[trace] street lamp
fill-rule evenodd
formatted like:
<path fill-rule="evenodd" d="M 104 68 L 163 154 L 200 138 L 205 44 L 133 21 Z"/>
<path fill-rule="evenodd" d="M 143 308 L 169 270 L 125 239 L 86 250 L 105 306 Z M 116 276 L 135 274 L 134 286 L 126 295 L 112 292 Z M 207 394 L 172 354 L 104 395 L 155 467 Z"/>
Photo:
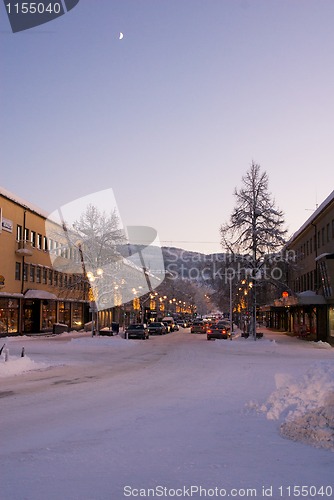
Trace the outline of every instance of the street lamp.
<path fill-rule="evenodd" d="M 98 333 L 98 308 L 96 302 L 98 298 L 98 287 L 96 281 L 103 278 L 103 269 L 97 267 L 96 272 L 96 277 L 92 271 L 87 271 L 86 275 L 90 284 L 90 304 L 92 316 L 92 326 L 91 328 L 92 336 L 94 336 L 94 330 Z M 96 330 L 95 327 L 95 321 L 96 323 Z M 96 314 L 96 319 L 94 318 Z"/>

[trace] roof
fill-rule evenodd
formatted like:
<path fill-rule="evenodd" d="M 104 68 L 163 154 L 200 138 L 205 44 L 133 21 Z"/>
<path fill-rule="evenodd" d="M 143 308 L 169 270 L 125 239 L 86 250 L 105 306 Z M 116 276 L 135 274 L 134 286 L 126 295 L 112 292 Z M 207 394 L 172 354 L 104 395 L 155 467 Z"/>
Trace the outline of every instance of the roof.
<path fill-rule="evenodd" d="M 40 208 L 33 204 L 16 195 L 15 195 L 6 189 L 0 186 L 0 195 L 1 195 L 11 201 L 37 214 L 44 218 L 48 218 L 48 214 Z"/>
<path fill-rule="evenodd" d="M 333 201 L 334 203 L 334 189 L 331 193 L 320 205 L 313 213 L 304 223 L 292 236 L 289 240 L 286 245 L 287 246 L 293 241 L 299 237 L 319 216 Z"/>

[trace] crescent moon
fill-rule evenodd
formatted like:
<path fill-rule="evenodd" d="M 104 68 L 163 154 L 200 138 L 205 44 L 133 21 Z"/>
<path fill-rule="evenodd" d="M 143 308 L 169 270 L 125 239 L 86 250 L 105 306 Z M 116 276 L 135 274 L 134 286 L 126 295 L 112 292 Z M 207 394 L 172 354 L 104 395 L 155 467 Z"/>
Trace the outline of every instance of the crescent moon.
<path fill-rule="evenodd" d="M 123 39 L 124 36 L 122 32 L 119 33 L 119 38 L 120 40 Z"/>

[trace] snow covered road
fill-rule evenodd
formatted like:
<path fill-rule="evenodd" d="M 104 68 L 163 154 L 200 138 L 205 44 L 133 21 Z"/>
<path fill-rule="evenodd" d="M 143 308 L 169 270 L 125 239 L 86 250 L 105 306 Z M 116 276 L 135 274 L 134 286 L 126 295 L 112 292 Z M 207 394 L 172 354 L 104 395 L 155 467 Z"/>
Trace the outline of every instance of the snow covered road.
<path fill-rule="evenodd" d="M 0 496 L 2 500 L 103 500 L 141 497 L 184 498 L 226 497 L 243 498 L 293 498 L 296 486 L 304 486 L 303 498 L 334 498 L 333 468 L 334 452 L 287 439 L 280 436 L 279 425 L 289 408 L 287 394 L 274 397 L 286 384 L 297 387 L 307 372 L 313 370 L 314 378 L 321 372 L 323 385 L 330 393 L 334 349 L 269 333 L 262 340 L 241 339 L 207 342 L 204 335 L 191 335 L 188 329 L 161 337 L 151 337 L 148 341 L 124 340 L 120 338 L 65 336 L 46 339 L 23 339 L 27 357 L 20 362 L 35 363 L 38 370 L 12 375 L 4 373 L 4 362 L 0 366 L 1 426 L 0 457 L 1 473 Z M 11 355 L 9 363 L 18 363 L 22 339 L 10 339 L 8 343 Z M 265 415 L 276 408 L 277 420 L 269 419 Z M 329 380 L 323 377 L 324 368 Z"/>

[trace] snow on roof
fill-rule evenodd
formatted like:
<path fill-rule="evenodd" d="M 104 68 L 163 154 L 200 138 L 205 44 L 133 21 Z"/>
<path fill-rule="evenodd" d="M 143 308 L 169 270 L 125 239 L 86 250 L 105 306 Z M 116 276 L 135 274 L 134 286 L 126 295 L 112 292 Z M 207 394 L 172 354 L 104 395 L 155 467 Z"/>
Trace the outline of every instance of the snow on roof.
<path fill-rule="evenodd" d="M 287 246 L 293 241 L 298 238 L 308 226 L 310 226 L 313 221 L 321 214 L 328 205 L 334 201 L 334 189 L 330 194 L 320 205 L 313 213 L 305 222 L 291 237 L 287 243 Z"/>
<path fill-rule="evenodd" d="M 4 188 L 0 186 L 0 195 L 2 195 L 8 199 L 20 205 L 24 208 L 26 208 L 33 212 L 34 212 L 43 217 L 46 218 L 48 217 L 48 214 L 40 208 L 35 205 L 12 193 Z"/>

